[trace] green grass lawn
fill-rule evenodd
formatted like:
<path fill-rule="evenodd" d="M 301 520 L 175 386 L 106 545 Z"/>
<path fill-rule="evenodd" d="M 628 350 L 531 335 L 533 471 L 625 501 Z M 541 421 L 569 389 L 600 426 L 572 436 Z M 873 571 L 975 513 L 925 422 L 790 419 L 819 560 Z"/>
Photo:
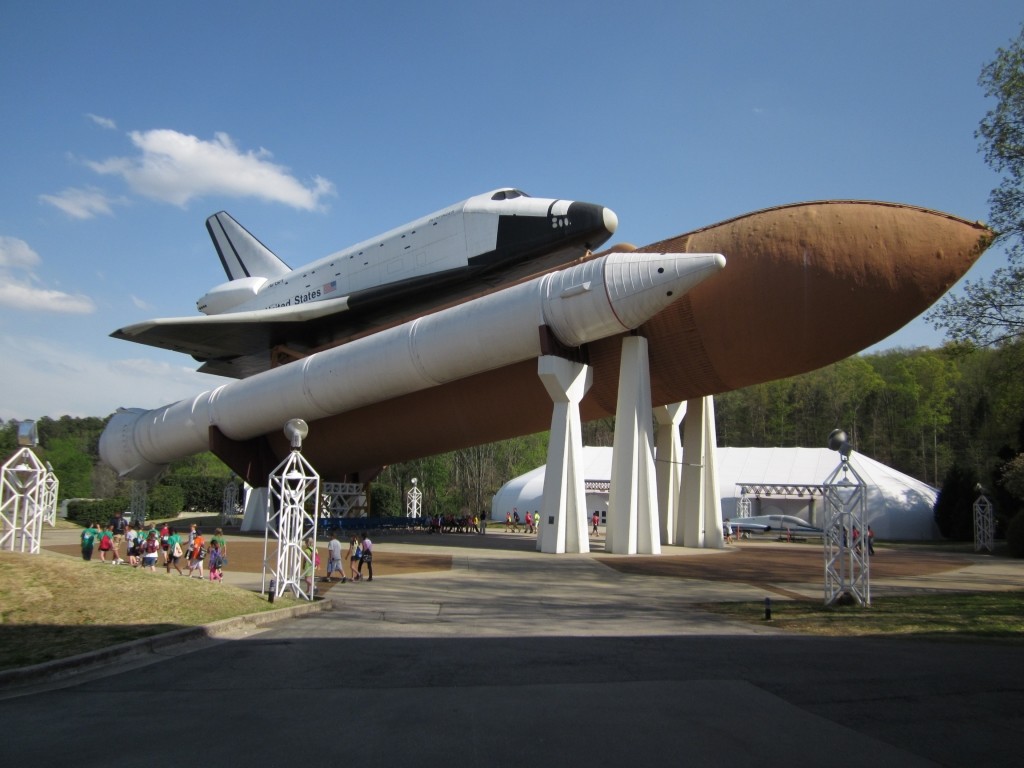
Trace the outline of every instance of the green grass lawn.
<path fill-rule="evenodd" d="M 36 555 L 0 552 L 0 669 L 24 666 L 69 656 L 181 628 L 205 624 L 230 617 L 261 612 L 296 604 L 287 597 L 272 605 L 260 594 L 209 581 L 167 576 L 162 568 L 153 573 L 126 567 L 113 567 L 44 551 Z"/>
<path fill-rule="evenodd" d="M 803 633 L 834 636 L 905 636 L 970 640 L 997 640 L 1024 644 L 1024 591 L 985 593 L 943 593 L 903 596 L 873 597 L 871 607 L 849 606 L 824 606 L 823 601 L 772 601 L 772 626 Z M 699 606 L 711 612 L 750 622 L 766 623 L 764 602 L 751 603 L 709 603 Z"/>

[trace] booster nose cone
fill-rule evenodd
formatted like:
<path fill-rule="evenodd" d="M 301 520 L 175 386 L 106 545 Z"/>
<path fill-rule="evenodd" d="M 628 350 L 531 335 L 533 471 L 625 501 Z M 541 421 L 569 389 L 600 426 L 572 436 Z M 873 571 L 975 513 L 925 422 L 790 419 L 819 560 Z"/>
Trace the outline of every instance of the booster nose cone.
<path fill-rule="evenodd" d="M 605 268 L 605 285 L 614 312 L 624 327 L 630 329 L 638 327 L 701 282 L 722 270 L 727 262 L 722 254 L 667 253 L 663 254 L 639 253 L 610 253 Z"/>
<path fill-rule="evenodd" d="M 603 219 L 605 228 L 610 235 L 615 233 L 618 227 L 618 219 L 616 214 L 609 208 L 605 207 L 603 210 Z"/>

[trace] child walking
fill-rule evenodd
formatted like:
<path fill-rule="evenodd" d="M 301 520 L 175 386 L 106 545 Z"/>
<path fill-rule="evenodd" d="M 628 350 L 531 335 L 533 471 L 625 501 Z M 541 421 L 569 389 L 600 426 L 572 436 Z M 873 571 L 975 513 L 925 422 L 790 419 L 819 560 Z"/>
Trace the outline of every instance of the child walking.
<path fill-rule="evenodd" d="M 210 545 L 209 566 L 209 577 L 211 581 L 216 581 L 222 583 L 222 571 L 223 563 L 219 539 L 213 538 Z"/>

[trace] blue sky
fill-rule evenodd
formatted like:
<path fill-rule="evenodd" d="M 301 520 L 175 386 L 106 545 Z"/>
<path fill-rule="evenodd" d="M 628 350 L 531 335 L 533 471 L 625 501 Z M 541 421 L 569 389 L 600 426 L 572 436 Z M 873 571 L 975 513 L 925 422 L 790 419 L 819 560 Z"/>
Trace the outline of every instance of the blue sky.
<path fill-rule="evenodd" d="M 225 209 L 294 267 L 480 192 L 512 185 L 539 196 L 583 200 L 611 206 L 621 221 L 615 240 L 641 245 L 760 208 L 812 199 L 849 198 L 901 201 L 984 221 L 989 191 L 999 182 L 978 151 L 973 132 L 989 107 L 977 82 L 981 67 L 1016 36 L 1024 16 L 1019 0 L 971 3 L 937 0 L 837 2 L 533 2 L 355 2 L 179 0 L 169 4 L 112 1 L 2 0 L 0 18 L 0 419 L 107 415 L 120 406 L 157 407 L 217 386 L 225 380 L 198 374 L 191 358 L 107 337 L 117 327 L 149 318 L 194 314 L 196 298 L 225 279 L 203 225 L 207 215 Z M 920 319 L 874 348 L 940 345 L 943 338 Z M 998 249 L 983 258 L 968 277 L 983 277 L 1006 259 Z"/>

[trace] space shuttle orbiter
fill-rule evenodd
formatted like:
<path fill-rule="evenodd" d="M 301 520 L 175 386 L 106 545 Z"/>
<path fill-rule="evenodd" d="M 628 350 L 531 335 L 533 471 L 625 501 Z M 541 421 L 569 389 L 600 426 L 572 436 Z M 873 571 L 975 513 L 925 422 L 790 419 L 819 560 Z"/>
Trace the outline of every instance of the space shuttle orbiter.
<path fill-rule="evenodd" d="M 189 354 L 202 363 L 201 371 L 240 379 L 267 370 L 279 360 L 290 361 L 322 346 L 336 344 L 416 316 L 488 286 L 494 286 L 571 262 L 605 243 L 617 228 L 616 214 L 604 206 L 566 200 L 535 198 L 508 187 L 472 197 L 293 270 L 224 211 L 208 217 L 206 225 L 228 279 L 196 301 L 202 315 L 149 320 L 119 329 L 111 336 Z"/>

